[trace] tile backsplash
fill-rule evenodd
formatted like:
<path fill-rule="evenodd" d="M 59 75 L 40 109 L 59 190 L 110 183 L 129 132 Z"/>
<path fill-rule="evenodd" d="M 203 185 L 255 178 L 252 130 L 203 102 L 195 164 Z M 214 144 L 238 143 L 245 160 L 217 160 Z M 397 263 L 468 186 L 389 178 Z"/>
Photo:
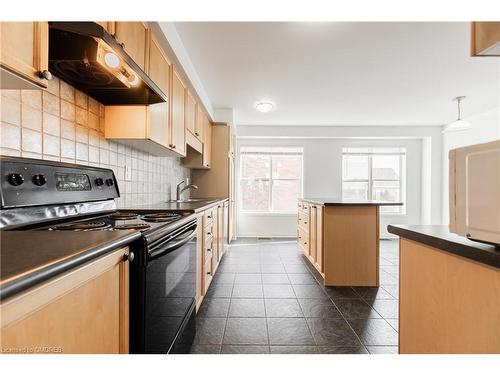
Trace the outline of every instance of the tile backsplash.
<path fill-rule="evenodd" d="M 51 160 L 109 168 L 113 169 L 118 180 L 121 196 L 117 201 L 118 207 L 128 207 L 144 204 L 153 204 L 174 198 L 176 184 L 190 175 L 190 170 L 182 166 L 178 157 L 158 157 L 104 138 L 104 106 L 66 83 L 54 77 L 46 90 L 0 90 L 1 125 L 0 130 L 0 154 Z M 131 168 L 131 181 L 125 181 L 125 165 Z"/>

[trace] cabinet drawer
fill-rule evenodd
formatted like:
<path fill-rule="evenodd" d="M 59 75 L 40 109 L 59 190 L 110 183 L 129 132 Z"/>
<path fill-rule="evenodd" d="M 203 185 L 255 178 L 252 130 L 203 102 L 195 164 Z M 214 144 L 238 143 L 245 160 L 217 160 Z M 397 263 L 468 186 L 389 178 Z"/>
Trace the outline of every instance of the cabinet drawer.
<path fill-rule="evenodd" d="M 213 244 L 214 244 L 213 238 L 214 237 L 210 236 L 206 238 L 204 242 L 204 249 L 205 259 L 207 259 L 210 257 L 214 256 L 214 248 Z"/>
<path fill-rule="evenodd" d="M 212 257 L 210 256 L 205 262 L 203 269 L 204 276 L 204 289 L 205 293 L 206 293 L 209 287 L 213 277 L 212 270 Z"/>
<path fill-rule="evenodd" d="M 213 223 L 214 214 L 214 210 L 212 209 L 208 209 L 210 210 L 205 211 L 203 218 L 203 223 L 204 227 L 205 227 Z"/>
<path fill-rule="evenodd" d="M 300 227 L 298 230 L 298 243 L 299 245 L 307 255 L 309 252 L 309 234 L 301 229 Z"/>
<path fill-rule="evenodd" d="M 310 218 L 308 214 L 301 212 L 299 212 L 298 217 L 298 225 L 303 231 L 308 232 L 309 232 L 309 226 Z"/>
<path fill-rule="evenodd" d="M 203 231 L 204 239 L 208 239 L 209 237 L 213 237 L 214 235 L 215 223 L 212 221 L 205 226 L 204 227 Z"/>

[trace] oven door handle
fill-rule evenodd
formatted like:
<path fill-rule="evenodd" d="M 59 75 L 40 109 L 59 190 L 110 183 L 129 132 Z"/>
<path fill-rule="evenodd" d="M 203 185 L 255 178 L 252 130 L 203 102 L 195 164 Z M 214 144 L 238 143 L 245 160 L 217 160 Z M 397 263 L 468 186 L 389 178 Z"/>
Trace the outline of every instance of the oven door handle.
<path fill-rule="evenodd" d="M 169 242 L 168 245 L 157 250 L 149 253 L 149 260 L 153 260 L 158 258 L 171 252 L 183 246 L 196 236 L 197 230 L 197 226 L 196 226 L 192 229 L 192 233 L 188 236 L 181 239 L 181 240 Z"/>

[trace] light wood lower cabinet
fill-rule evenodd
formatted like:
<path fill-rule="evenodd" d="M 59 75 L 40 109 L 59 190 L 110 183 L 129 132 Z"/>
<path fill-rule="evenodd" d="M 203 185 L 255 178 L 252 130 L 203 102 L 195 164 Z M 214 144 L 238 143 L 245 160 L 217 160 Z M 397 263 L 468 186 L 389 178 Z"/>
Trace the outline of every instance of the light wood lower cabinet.
<path fill-rule="evenodd" d="M 128 249 L 124 248 L 112 252 L 31 289 L 4 301 L 0 304 L 1 330 L 1 349 L 3 353 L 29 352 L 27 353 L 129 353 L 129 263 L 126 259 Z"/>
<path fill-rule="evenodd" d="M 401 238 L 400 243 L 399 331 L 399 353 L 404 354 L 461 354 L 500 353 L 500 270 L 438 249 L 421 243 Z"/>
<path fill-rule="evenodd" d="M 323 262 L 323 224 L 322 220 L 323 216 L 323 206 L 311 204 L 299 201 L 298 206 L 298 243 L 307 258 L 320 274 L 324 275 L 323 271 L 324 267 Z"/>
<path fill-rule="evenodd" d="M 48 71 L 48 22 L 0 22 L 0 89 L 30 89 L 39 87 L 46 88 L 48 84 L 47 80 L 39 74 L 44 71 Z"/>

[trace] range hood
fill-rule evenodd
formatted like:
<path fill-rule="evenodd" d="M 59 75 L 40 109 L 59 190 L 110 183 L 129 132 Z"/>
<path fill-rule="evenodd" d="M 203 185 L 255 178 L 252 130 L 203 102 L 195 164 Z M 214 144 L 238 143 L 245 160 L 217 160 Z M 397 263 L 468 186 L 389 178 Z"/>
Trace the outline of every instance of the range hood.
<path fill-rule="evenodd" d="M 120 44 L 99 24 L 92 22 L 49 22 L 49 69 L 51 73 L 105 105 L 148 105 L 167 101 L 167 96 L 146 74 L 132 59 L 124 50 Z"/>

